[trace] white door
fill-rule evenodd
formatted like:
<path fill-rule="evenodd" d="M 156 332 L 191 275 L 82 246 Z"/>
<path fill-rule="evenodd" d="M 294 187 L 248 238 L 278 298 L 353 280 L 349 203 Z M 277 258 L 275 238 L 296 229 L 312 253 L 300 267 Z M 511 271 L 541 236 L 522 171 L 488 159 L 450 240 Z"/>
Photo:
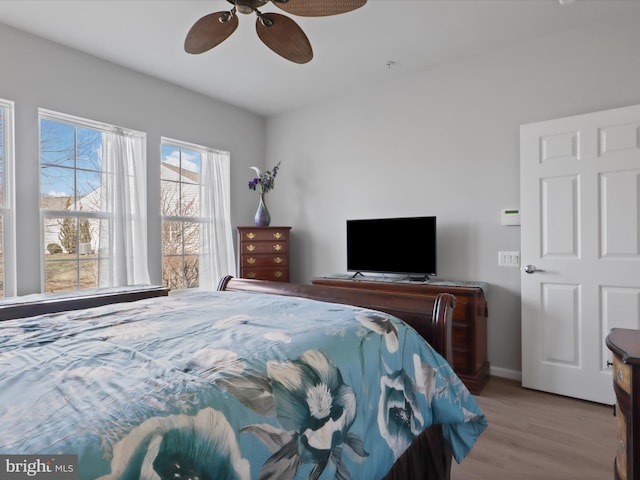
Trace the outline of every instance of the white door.
<path fill-rule="evenodd" d="M 609 362 L 611 358 L 604 340 L 612 327 L 640 329 L 640 105 L 526 125 L 521 127 L 521 218 L 522 382 L 525 387 L 612 405 L 614 398 Z"/>

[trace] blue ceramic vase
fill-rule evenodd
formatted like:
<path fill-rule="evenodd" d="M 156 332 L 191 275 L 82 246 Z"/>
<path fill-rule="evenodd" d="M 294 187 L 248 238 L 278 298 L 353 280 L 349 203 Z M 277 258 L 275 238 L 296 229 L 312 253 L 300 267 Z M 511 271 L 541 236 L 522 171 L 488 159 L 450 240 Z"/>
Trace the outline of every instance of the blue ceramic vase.
<path fill-rule="evenodd" d="M 266 205 L 264 201 L 264 194 L 260 194 L 258 208 L 256 212 L 254 220 L 256 226 L 269 226 L 271 220 L 269 212 Z"/>

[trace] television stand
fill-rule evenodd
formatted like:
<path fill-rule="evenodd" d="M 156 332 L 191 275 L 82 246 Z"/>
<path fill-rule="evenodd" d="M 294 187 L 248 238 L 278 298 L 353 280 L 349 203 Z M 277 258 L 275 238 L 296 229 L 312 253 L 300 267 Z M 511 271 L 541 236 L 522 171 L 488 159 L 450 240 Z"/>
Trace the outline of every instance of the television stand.
<path fill-rule="evenodd" d="M 472 394 L 479 394 L 490 377 L 490 367 L 487 357 L 487 318 L 488 314 L 485 293 L 487 285 L 481 282 L 460 282 L 429 280 L 422 282 L 408 280 L 369 276 L 354 278 L 349 275 L 337 275 L 324 277 L 312 278 L 312 284 L 387 292 L 400 292 L 420 295 L 435 296 L 439 293 L 452 293 L 457 301 L 453 314 L 452 338 L 453 342 L 453 369 Z M 415 319 L 426 322 L 428 318 Z"/>

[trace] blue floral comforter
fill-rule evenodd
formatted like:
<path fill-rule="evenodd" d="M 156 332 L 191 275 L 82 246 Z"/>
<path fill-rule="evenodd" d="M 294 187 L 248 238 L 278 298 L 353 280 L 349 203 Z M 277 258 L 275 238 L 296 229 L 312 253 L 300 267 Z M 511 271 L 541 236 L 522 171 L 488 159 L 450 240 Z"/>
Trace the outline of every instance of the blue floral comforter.
<path fill-rule="evenodd" d="M 440 423 L 457 461 L 462 460 L 486 425 L 486 420 L 469 392 L 447 364 L 414 330 L 395 318 L 375 311 L 297 298 L 242 292 L 213 292 L 191 291 L 170 296 L 79 311 L 0 323 L 0 454 L 78 454 L 80 478 L 143 478 L 282 479 L 304 478 L 375 479 L 383 476 L 416 435 L 433 423 Z"/>

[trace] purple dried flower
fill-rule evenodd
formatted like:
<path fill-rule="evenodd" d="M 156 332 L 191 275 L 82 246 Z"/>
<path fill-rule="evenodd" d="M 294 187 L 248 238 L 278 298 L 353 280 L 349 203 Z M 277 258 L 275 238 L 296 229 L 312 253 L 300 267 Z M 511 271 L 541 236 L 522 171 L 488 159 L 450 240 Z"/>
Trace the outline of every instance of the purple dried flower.
<path fill-rule="evenodd" d="M 256 173 L 258 176 L 249 181 L 248 185 L 251 190 L 258 190 L 262 194 L 266 193 L 271 190 L 275 187 L 275 178 L 279 170 L 280 162 L 277 163 L 271 171 L 267 170 L 261 174 L 260 170 L 256 167 L 251 167 Z"/>

